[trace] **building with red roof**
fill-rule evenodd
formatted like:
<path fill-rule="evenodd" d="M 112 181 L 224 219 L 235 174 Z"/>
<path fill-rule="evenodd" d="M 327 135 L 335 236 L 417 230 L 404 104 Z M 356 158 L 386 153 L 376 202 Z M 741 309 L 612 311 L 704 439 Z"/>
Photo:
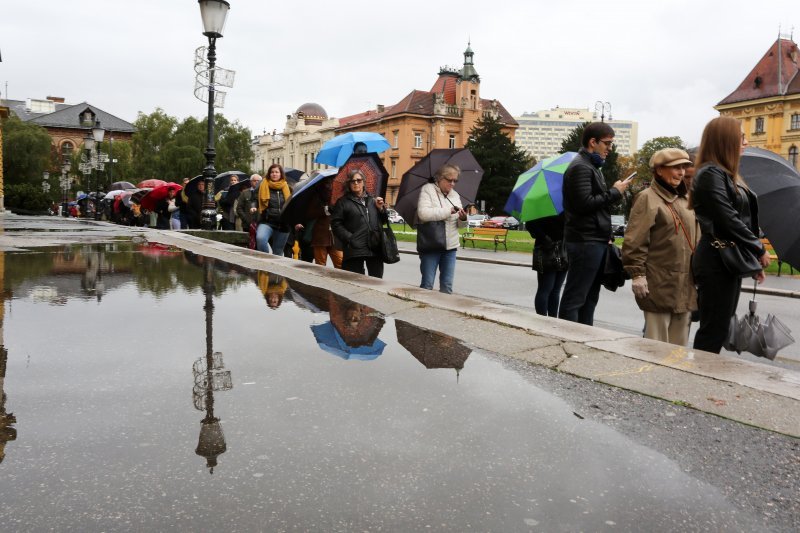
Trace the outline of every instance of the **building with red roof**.
<path fill-rule="evenodd" d="M 737 88 L 714 107 L 721 115 L 734 117 L 742 121 L 745 134 L 751 146 L 763 148 L 779 154 L 790 161 L 796 169 L 800 163 L 800 57 L 797 44 L 793 41 L 792 36 L 781 35 L 749 73 Z"/>

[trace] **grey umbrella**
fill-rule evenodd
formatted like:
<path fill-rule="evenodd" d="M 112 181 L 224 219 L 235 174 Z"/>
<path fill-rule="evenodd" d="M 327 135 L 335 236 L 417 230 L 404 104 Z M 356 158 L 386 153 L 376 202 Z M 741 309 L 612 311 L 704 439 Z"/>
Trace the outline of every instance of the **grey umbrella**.
<path fill-rule="evenodd" d="M 757 304 L 754 291 L 753 299 L 749 303 L 748 313 L 739 318 L 732 316 L 728 336 L 723 346 L 727 349 L 739 353 L 746 351 L 760 357 L 765 357 L 773 361 L 779 351 L 795 342 L 788 327 L 784 324 L 773 314 L 768 314 L 764 321 L 757 314 Z"/>

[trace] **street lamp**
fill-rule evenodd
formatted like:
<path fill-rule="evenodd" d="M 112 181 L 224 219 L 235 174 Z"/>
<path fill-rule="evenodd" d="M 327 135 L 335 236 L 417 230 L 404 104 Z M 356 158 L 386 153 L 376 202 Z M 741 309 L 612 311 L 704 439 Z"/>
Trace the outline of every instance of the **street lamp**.
<path fill-rule="evenodd" d="M 609 120 L 611 120 L 611 104 L 608 102 L 596 101 L 595 106 L 595 115 L 600 112 L 601 122 L 604 122 L 606 111 L 608 112 Z"/>
<path fill-rule="evenodd" d="M 44 170 L 43 174 L 42 189 L 45 194 L 45 195 L 49 195 L 50 187 L 51 187 L 49 181 L 49 172 Z"/>
<path fill-rule="evenodd" d="M 98 169 L 100 164 L 100 150 L 101 144 L 104 138 L 105 131 L 101 126 L 100 120 L 96 120 L 95 125 L 92 129 L 92 136 L 96 144 L 96 148 L 98 164 Z M 101 190 L 100 185 L 99 175 L 95 175 L 96 186 L 95 209 L 95 220 L 100 220 L 99 198 Z"/>
<path fill-rule="evenodd" d="M 86 190 L 87 192 L 86 203 L 86 207 L 84 211 L 84 218 L 88 218 L 89 206 L 89 193 L 91 189 L 89 185 L 91 174 L 91 154 L 94 147 L 95 141 L 90 131 L 87 131 L 87 133 L 83 140 L 87 158 L 87 170 L 84 171 L 84 175 L 87 176 Z"/>
<path fill-rule="evenodd" d="M 214 229 L 216 222 L 216 211 L 213 182 L 216 172 L 214 164 L 215 160 L 214 136 L 214 81 L 216 54 L 216 39 L 222 38 L 226 19 L 230 6 L 229 2 L 222 0 L 199 0 L 200 11 L 204 29 L 203 34 L 208 37 L 209 45 L 207 57 L 209 67 L 207 137 L 207 147 L 205 151 L 206 165 L 203 171 L 205 186 L 205 198 L 201 215 L 201 224 L 203 228 L 209 230 Z"/>

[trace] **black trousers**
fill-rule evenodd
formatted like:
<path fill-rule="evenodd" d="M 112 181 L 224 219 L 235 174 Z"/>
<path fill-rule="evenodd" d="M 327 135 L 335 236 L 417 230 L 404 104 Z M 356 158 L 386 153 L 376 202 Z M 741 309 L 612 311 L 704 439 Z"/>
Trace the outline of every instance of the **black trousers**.
<path fill-rule="evenodd" d="M 379 278 L 383 278 L 384 264 L 381 257 L 370 256 L 372 257 L 357 257 L 343 260 L 342 265 L 342 269 L 351 272 L 363 274 L 366 273 L 364 269 L 365 265 L 369 276 Z"/>
<path fill-rule="evenodd" d="M 693 348 L 715 353 L 719 353 L 729 330 L 731 317 L 735 314 L 741 290 L 741 278 L 731 274 L 725 269 L 717 250 L 711 247 L 705 240 L 701 240 L 697 247 L 692 263 L 695 282 L 697 287 L 700 324 L 693 343 Z"/>

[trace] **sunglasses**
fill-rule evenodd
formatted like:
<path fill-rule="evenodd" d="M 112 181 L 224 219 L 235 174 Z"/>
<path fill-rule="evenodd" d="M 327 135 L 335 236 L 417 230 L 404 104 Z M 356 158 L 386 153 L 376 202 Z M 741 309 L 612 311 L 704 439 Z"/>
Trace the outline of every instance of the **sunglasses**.
<path fill-rule="evenodd" d="M 458 182 L 458 178 L 451 179 L 449 178 L 441 178 L 448 182 L 454 184 Z"/>
<path fill-rule="evenodd" d="M 359 178 L 357 179 L 353 179 L 349 181 L 352 183 L 361 183 L 365 180 Z"/>

